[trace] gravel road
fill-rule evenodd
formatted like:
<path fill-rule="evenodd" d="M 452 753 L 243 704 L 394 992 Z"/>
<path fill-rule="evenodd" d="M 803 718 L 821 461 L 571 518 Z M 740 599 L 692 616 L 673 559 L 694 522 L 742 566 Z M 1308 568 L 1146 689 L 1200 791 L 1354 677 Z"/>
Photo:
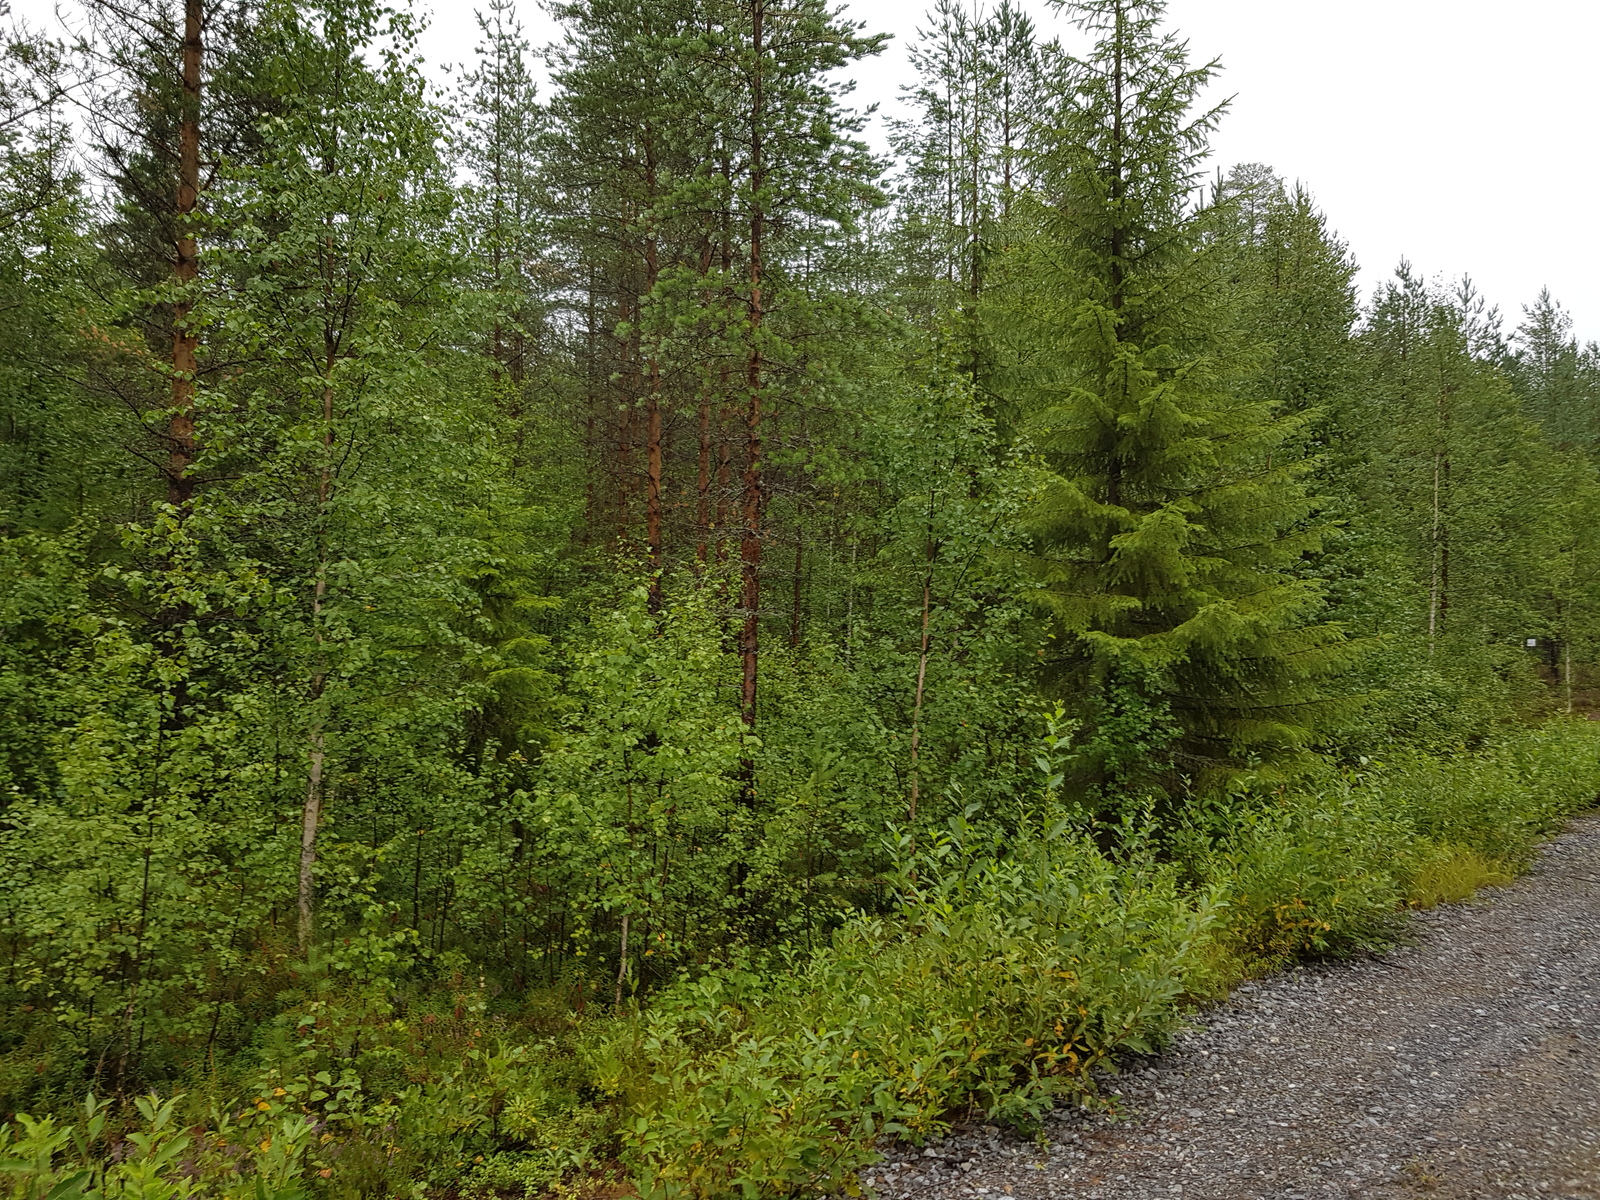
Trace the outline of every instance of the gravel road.
<path fill-rule="evenodd" d="M 863 1183 L 885 1197 L 1095 1197 L 1112 1200 L 1176 1197 L 1215 1200 L 1435 1197 L 1439 1200 L 1600 1200 L 1600 817 L 1586 817 L 1545 847 L 1534 870 L 1511 887 L 1484 892 L 1476 902 L 1441 907 L 1415 916 L 1415 939 L 1378 959 L 1308 967 L 1239 988 L 1229 1001 L 1203 1014 L 1166 1054 L 1131 1068 L 1110 1083 L 1122 1111 L 1114 1117 L 1061 1113 L 1046 1126 L 1047 1147 L 984 1127 L 960 1130 L 922 1152 L 907 1148 L 864 1174 Z"/>

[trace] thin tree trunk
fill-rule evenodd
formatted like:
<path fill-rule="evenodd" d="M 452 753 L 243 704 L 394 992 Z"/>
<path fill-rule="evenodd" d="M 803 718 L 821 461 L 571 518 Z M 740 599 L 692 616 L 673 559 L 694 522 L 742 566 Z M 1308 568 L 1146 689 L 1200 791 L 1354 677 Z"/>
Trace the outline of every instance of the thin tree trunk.
<path fill-rule="evenodd" d="M 798 648 L 801 641 L 803 585 L 803 526 L 797 525 L 796 531 L 790 637 L 791 648 Z"/>
<path fill-rule="evenodd" d="M 1440 530 L 1442 523 L 1438 501 L 1440 490 L 1440 456 L 1434 453 L 1434 515 L 1429 533 L 1432 565 L 1427 586 L 1427 653 L 1434 654 L 1434 643 L 1438 636 L 1438 598 L 1440 594 L 1440 553 Z"/>
<path fill-rule="evenodd" d="M 615 988 L 614 1007 L 619 1010 L 622 1005 L 624 984 L 628 973 L 629 960 L 628 955 L 631 914 L 624 913 L 621 922 L 619 956 L 619 966 Z"/>
<path fill-rule="evenodd" d="M 1436 638 L 1444 631 L 1450 601 L 1449 584 L 1450 550 L 1448 523 L 1445 518 L 1449 498 L 1450 476 L 1449 440 L 1451 388 L 1443 385 L 1436 400 L 1437 440 L 1434 459 L 1431 536 L 1433 555 L 1432 579 L 1430 588 L 1429 641 L 1430 656 L 1434 651 Z"/>
<path fill-rule="evenodd" d="M 925 547 L 925 568 L 922 591 L 921 636 L 914 700 L 909 763 L 910 787 L 908 809 L 908 824 L 915 824 L 920 794 L 920 776 L 919 757 L 921 720 L 925 691 L 926 673 L 930 647 L 931 590 L 936 551 L 933 536 L 934 489 L 930 488 Z"/>
<path fill-rule="evenodd" d="M 662 602 L 663 539 L 662 518 L 662 425 L 659 389 L 660 384 L 658 364 L 651 362 L 651 384 L 647 402 L 647 493 L 646 497 L 648 554 L 650 569 L 648 592 L 649 612 L 659 612 Z"/>
<path fill-rule="evenodd" d="M 696 492 L 696 567 L 702 574 L 708 561 L 711 519 L 711 483 L 712 421 L 711 390 L 708 377 L 701 379 L 697 416 L 698 434 Z M 703 284 L 709 275 L 712 261 L 712 243 L 709 234 L 702 243 L 699 264 L 699 275 Z M 708 288 L 703 295 L 703 301 L 709 309 L 714 299 Z"/>
<path fill-rule="evenodd" d="M 853 666 L 854 598 L 858 544 L 858 540 L 853 536 L 850 536 L 850 567 L 847 579 L 845 602 L 845 635 L 844 640 L 845 660 L 847 665 Z"/>
<path fill-rule="evenodd" d="M 661 369 L 658 356 L 652 351 L 647 358 L 648 382 L 646 424 L 647 485 L 646 494 L 646 524 L 650 577 L 648 585 L 648 604 L 650 613 L 659 612 L 662 604 L 661 575 L 663 564 L 662 504 L 662 467 Z M 652 295 L 658 279 L 659 269 L 659 247 L 653 227 L 647 235 L 645 246 L 646 268 L 646 296 Z M 652 165 L 648 173 L 647 185 L 652 203 L 655 197 L 655 171 Z"/>
<path fill-rule="evenodd" d="M 325 763 L 325 734 L 320 716 L 314 719 L 310 734 L 310 761 L 306 794 L 303 805 L 298 881 L 298 942 L 302 951 L 309 946 L 313 930 L 314 908 L 313 904 L 317 838 L 320 822 L 323 793 L 323 775 Z M 319 699 L 321 678 L 313 681 L 313 703 Z"/>
<path fill-rule="evenodd" d="M 167 433 L 169 445 L 168 478 L 168 502 L 177 507 L 186 506 L 194 493 L 190 472 L 196 452 L 194 409 L 198 338 L 190 323 L 193 306 L 192 286 L 198 277 L 198 250 L 194 227 L 200 180 L 200 130 L 203 40 L 203 0 L 185 0 L 182 52 L 182 110 L 178 133 L 179 164 L 176 203 L 177 240 L 174 275 L 178 293 L 173 312 L 171 407 Z"/>
<path fill-rule="evenodd" d="M 710 532 L 710 467 L 711 445 L 711 402 L 709 392 L 704 390 L 700 397 L 698 413 L 698 432 L 699 436 L 697 469 L 696 518 L 697 529 L 696 560 L 702 571 L 707 562 Z"/>
<path fill-rule="evenodd" d="M 622 406 L 618 419 L 617 497 L 618 545 L 626 550 L 631 542 L 630 492 L 631 482 L 629 466 L 633 448 L 633 406 L 629 403 Z"/>
<path fill-rule="evenodd" d="M 733 488 L 732 447 L 733 439 L 730 433 L 734 414 L 729 405 L 721 405 L 717 415 L 717 436 L 716 515 L 715 558 L 718 565 L 727 561 L 727 543 Z"/>
<path fill-rule="evenodd" d="M 1442 520 L 1439 531 L 1439 545 L 1440 553 L 1438 609 L 1439 629 L 1442 634 L 1447 627 L 1451 596 L 1450 580 L 1451 552 L 1450 529 L 1448 520 Z M 1443 461 L 1443 503 L 1448 506 L 1450 479 L 1450 459 L 1446 456 Z"/>
<path fill-rule="evenodd" d="M 333 384 L 327 381 L 323 389 L 323 454 L 318 487 L 318 560 L 311 607 L 311 618 L 318 659 L 310 682 L 309 697 L 313 712 L 309 736 L 309 765 L 306 792 L 303 807 L 297 895 L 299 947 L 303 950 L 309 946 L 314 928 L 314 888 L 318 833 L 323 804 L 326 751 L 324 720 L 320 705 L 327 678 L 321 617 L 326 599 L 328 550 L 326 536 L 327 508 L 331 493 L 333 458 Z M 337 349 L 330 338 L 327 347 L 326 371 L 330 382 Z"/>
<path fill-rule="evenodd" d="M 763 349 L 761 343 L 763 316 L 762 278 L 765 224 L 764 201 L 761 194 L 766 182 L 763 158 L 764 118 L 763 65 L 765 0 L 754 0 L 752 31 L 753 63 L 750 117 L 750 186 L 751 190 L 748 345 L 746 373 L 746 455 L 743 479 L 743 506 L 744 528 L 741 543 L 741 562 L 743 625 L 740 639 L 742 664 L 741 716 L 745 725 L 753 728 L 756 718 L 759 653 L 759 620 L 762 517 L 762 425 Z"/>
<path fill-rule="evenodd" d="M 715 561 L 719 566 L 727 561 L 727 541 L 733 492 L 732 441 L 730 434 L 733 425 L 732 370 L 728 355 L 722 352 L 718 373 L 719 380 L 715 438 L 717 462 L 715 480 Z M 727 206 L 721 214 L 720 268 L 724 307 L 722 333 L 725 345 L 729 342 L 734 323 L 733 313 L 736 300 L 732 283 L 733 261 L 732 205 L 735 186 L 732 161 L 724 151 L 719 163 Z"/>
<path fill-rule="evenodd" d="M 585 511 L 581 537 L 584 544 L 588 544 L 591 531 L 597 528 L 602 515 L 597 481 L 603 479 L 606 452 L 604 444 L 604 423 L 599 413 L 606 390 L 597 381 L 597 301 L 598 289 L 595 269 L 590 268 L 585 293 L 584 331 L 584 367 L 586 390 L 584 452 L 587 459 L 585 478 Z"/>
<path fill-rule="evenodd" d="M 1563 639 L 1563 680 L 1565 696 L 1565 702 L 1564 711 L 1569 715 L 1574 709 L 1572 656 L 1571 641 L 1568 637 Z"/>

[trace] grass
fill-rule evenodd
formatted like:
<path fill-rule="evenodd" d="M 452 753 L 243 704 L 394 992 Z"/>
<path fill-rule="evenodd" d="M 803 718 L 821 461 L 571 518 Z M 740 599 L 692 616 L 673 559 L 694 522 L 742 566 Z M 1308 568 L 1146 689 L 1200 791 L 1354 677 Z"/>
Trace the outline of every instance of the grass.
<path fill-rule="evenodd" d="M 1514 881 L 1514 868 L 1502 860 L 1488 857 L 1472 847 L 1444 843 L 1427 845 L 1419 851 L 1407 885 L 1407 902 L 1412 908 L 1425 909 L 1444 903 L 1458 903 L 1472 898 L 1481 888 L 1506 886 Z"/>

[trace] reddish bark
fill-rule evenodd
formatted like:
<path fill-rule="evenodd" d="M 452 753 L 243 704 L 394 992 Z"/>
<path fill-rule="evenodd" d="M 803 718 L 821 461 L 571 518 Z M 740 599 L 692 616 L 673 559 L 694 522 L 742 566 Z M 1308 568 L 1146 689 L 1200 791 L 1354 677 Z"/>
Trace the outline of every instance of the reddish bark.
<path fill-rule="evenodd" d="M 191 500 L 194 484 L 190 473 L 196 453 L 194 410 L 198 336 L 189 326 L 193 305 L 191 289 L 199 274 L 198 251 L 193 219 L 197 209 L 200 180 L 200 111 L 202 68 L 202 0 L 184 0 L 184 34 L 181 56 L 182 86 L 182 110 L 178 133 L 179 164 L 176 200 L 176 255 L 173 278 L 179 289 L 173 313 L 171 408 L 168 424 L 169 459 L 167 468 L 168 502 L 181 508 Z"/>
<path fill-rule="evenodd" d="M 762 279 L 765 224 L 763 142 L 764 128 L 763 57 L 764 51 L 764 0 L 753 0 L 752 43 L 754 67 L 751 84 L 750 135 L 750 183 L 751 189 L 748 343 L 746 371 L 746 454 L 742 480 L 744 528 L 740 547 L 743 624 L 740 640 L 743 675 L 740 713 L 746 726 L 755 725 L 758 681 L 760 581 L 762 549 L 762 394 L 764 365 L 761 340 L 763 316 Z"/>
<path fill-rule="evenodd" d="M 648 390 L 646 404 L 646 453 L 647 463 L 646 518 L 647 548 L 649 561 L 648 606 L 652 613 L 659 612 L 662 602 L 663 539 L 662 522 L 662 457 L 661 372 L 658 356 L 652 351 L 647 362 Z M 653 224 L 654 216 L 645 218 L 649 224 L 645 244 L 646 279 L 645 296 L 652 296 L 659 277 L 659 247 Z M 654 203 L 657 179 L 654 164 L 647 158 L 647 186 L 649 199 Z"/>
<path fill-rule="evenodd" d="M 710 519 L 711 404 L 709 394 L 702 390 L 698 411 L 698 430 L 699 436 L 696 504 L 696 519 L 697 531 L 696 560 L 702 570 L 707 561 Z"/>

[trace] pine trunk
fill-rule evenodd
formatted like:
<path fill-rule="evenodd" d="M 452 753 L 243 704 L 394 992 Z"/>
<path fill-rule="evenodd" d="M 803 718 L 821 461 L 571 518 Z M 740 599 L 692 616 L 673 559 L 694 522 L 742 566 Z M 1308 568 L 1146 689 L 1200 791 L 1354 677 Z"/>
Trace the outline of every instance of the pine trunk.
<path fill-rule="evenodd" d="M 203 44 L 202 0 L 184 0 L 184 34 L 181 53 L 182 109 L 178 132 L 178 179 L 176 199 L 176 254 L 173 277 L 178 289 L 173 315 L 171 406 L 167 432 L 169 455 L 167 470 L 168 502 L 181 509 L 192 499 L 194 485 L 190 473 L 196 453 L 194 410 L 198 336 L 189 325 L 193 307 L 192 288 L 198 277 L 198 249 L 194 229 L 200 181 L 200 112 Z"/>
<path fill-rule="evenodd" d="M 765 219 L 763 147 L 765 114 L 764 110 L 763 73 L 765 0 L 753 0 L 752 14 L 753 69 L 750 116 L 750 178 L 751 194 L 749 280 L 748 352 L 746 367 L 746 455 L 742 482 L 744 527 L 741 542 L 741 567 L 743 624 L 740 641 L 742 665 L 741 715 L 746 727 L 754 727 L 756 718 L 759 654 L 760 575 L 762 550 L 762 397 L 764 362 L 761 340 L 764 314 L 762 288 Z"/>
<path fill-rule="evenodd" d="M 699 399 L 698 414 L 698 451 L 696 493 L 696 522 L 697 528 L 696 561 L 702 571 L 707 563 L 710 531 L 710 467 L 711 445 L 711 403 L 709 393 L 703 390 Z"/>
<path fill-rule="evenodd" d="M 651 613 L 660 612 L 662 601 L 663 538 L 662 501 L 663 457 L 662 449 L 661 370 L 657 353 L 652 349 L 646 360 L 647 387 L 646 412 L 646 465 L 647 469 L 646 512 L 647 551 L 649 560 L 648 605 Z M 647 235 L 645 246 L 646 276 L 645 297 L 653 296 L 659 275 L 659 248 L 653 227 Z M 654 204 L 656 180 L 653 165 L 646 176 L 650 200 Z"/>

